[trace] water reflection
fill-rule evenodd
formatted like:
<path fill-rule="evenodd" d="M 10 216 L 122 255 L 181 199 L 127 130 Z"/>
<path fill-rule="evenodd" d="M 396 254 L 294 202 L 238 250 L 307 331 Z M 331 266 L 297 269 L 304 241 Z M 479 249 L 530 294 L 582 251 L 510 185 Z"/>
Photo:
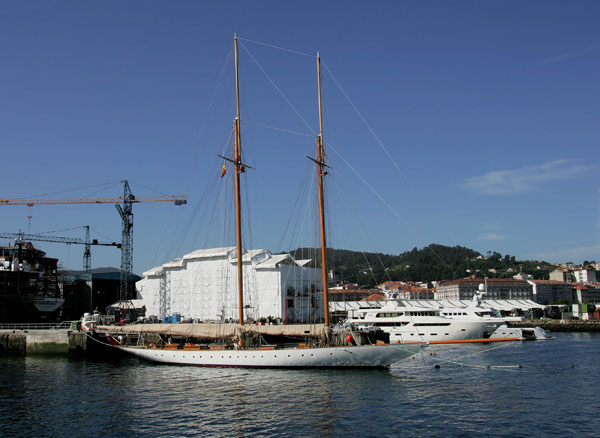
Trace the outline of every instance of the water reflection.
<path fill-rule="evenodd" d="M 0 413 L 3 417 L 1 436 L 59 436 L 76 433 L 94 436 L 182 436 L 289 436 L 418 436 L 440 434 L 447 436 L 505 436 L 512 434 L 521 436 L 558 433 L 574 426 L 579 435 L 585 435 L 597 428 L 594 386 L 589 384 L 600 377 L 596 366 L 600 358 L 597 335 L 558 334 L 556 341 L 521 343 L 495 349 L 485 345 L 455 346 L 426 350 L 424 356 L 402 362 L 388 371 L 251 370 L 183 367 L 156 365 L 127 357 L 118 361 L 92 362 L 40 358 L 0 359 Z M 525 368 L 493 370 L 486 365 L 522 364 Z"/>

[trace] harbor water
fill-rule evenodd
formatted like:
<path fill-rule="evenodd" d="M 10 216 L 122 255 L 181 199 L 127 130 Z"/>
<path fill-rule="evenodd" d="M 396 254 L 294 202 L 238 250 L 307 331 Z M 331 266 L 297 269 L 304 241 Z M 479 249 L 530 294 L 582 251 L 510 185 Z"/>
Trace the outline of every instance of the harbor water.
<path fill-rule="evenodd" d="M 600 432 L 598 401 L 600 350 L 600 333 L 556 333 L 553 341 L 431 346 L 417 357 L 396 364 L 389 370 L 367 371 L 315 370 L 254 370 L 183 367 L 152 364 L 128 357 L 99 361 L 83 361 L 35 356 L 0 359 L 0 437 L 61 437 L 65 436 L 118 437 L 248 437 L 257 436 L 318 437 L 365 436 L 381 437 L 418 436 L 598 436 Z"/>

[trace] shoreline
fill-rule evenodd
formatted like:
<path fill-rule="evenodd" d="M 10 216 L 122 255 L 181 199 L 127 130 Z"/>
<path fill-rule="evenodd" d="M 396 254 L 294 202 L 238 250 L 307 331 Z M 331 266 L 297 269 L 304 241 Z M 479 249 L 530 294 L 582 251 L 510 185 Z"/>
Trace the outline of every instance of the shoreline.
<path fill-rule="evenodd" d="M 550 320 L 534 319 L 536 320 L 514 321 L 507 323 L 509 327 L 540 327 L 545 330 L 552 332 L 600 332 L 600 320 Z"/>

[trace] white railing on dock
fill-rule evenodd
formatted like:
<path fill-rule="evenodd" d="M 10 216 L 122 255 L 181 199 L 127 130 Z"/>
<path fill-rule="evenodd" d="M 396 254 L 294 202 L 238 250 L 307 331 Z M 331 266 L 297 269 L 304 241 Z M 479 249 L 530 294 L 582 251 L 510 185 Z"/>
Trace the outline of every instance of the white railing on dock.
<path fill-rule="evenodd" d="M 66 330 L 71 329 L 71 324 L 79 321 L 63 321 L 59 323 L 4 323 L 0 324 L 0 330 Z"/>

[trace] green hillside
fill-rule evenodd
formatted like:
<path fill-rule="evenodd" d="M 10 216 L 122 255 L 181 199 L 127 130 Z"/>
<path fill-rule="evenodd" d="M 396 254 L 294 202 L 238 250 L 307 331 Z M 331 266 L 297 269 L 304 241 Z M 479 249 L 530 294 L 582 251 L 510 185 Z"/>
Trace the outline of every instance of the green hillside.
<path fill-rule="evenodd" d="M 338 249 L 327 249 L 328 269 L 334 270 L 337 279 L 343 282 L 357 283 L 364 286 L 370 286 L 390 280 L 395 281 L 421 281 L 426 282 L 464 278 L 474 274 L 480 277 L 486 276 L 490 278 L 509 278 L 521 272 L 533 275 L 535 279 L 546 279 L 553 268 L 548 262 L 516 260 L 514 256 L 491 252 L 485 255 L 471 249 L 459 246 L 452 247 L 435 244 L 420 249 L 416 248 L 398 255 L 360 252 Z M 321 267 L 320 249 L 308 248 L 299 248 L 289 252 L 297 259 L 313 259 L 313 266 Z"/>

